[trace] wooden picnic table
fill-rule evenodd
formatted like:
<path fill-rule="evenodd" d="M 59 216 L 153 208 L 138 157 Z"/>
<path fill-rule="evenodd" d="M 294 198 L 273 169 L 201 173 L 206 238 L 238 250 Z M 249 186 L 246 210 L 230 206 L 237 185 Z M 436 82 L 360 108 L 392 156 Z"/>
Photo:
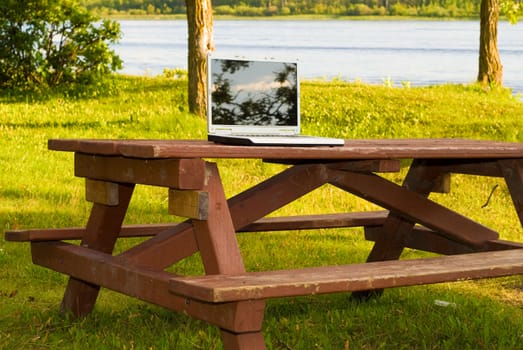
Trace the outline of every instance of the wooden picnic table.
<path fill-rule="evenodd" d="M 499 177 L 505 179 L 520 221 L 523 226 L 523 143 L 516 143 L 451 139 L 374 140 L 346 140 L 343 147 L 262 147 L 221 145 L 201 140 L 102 140 L 57 139 L 48 141 L 49 150 L 75 152 L 75 175 L 86 179 L 86 198 L 94 204 L 85 228 L 36 229 L 6 232 L 6 239 L 12 241 L 30 241 L 33 262 L 70 276 L 61 307 L 79 316 L 87 314 L 93 309 L 100 287 L 108 288 L 197 318 L 219 327 L 225 349 L 266 349 L 261 331 L 266 299 L 270 298 L 352 291 L 356 296 L 365 297 L 384 288 L 519 274 L 523 273 L 523 243 L 500 240 L 497 232 L 429 199 L 430 192 L 448 192 L 451 173 Z M 237 241 L 236 232 L 345 227 L 364 226 L 366 238 L 375 242 L 366 263 L 275 271 L 246 272 Z M 379 211 L 282 217 L 267 217 L 267 215 L 325 184 L 330 184 L 382 207 Z M 289 165 L 283 171 L 231 198 L 226 197 L 216 163 L 208 160 L 220 158 L 256 159 Z M 169 213 L 188 218 L 183 223 L 121 226 L 136 184 L 167 187 L 169 195 Z M 196 252 L 200 252 L 205 271 L 204 276 L 181 276 L 165 271 L 168 267 Z M 112 254 L 117 238 L 149 236 L 131 248 L 117 255 Z M 408 260 L 398 260 L 405 247 L 438 253 L 438 257 Z M 379 174 L 399 171 L 402 164 L 411 164 L 401 186 L 388 180 Z M 78 245 L 64 240 L 82 240 Z"/>

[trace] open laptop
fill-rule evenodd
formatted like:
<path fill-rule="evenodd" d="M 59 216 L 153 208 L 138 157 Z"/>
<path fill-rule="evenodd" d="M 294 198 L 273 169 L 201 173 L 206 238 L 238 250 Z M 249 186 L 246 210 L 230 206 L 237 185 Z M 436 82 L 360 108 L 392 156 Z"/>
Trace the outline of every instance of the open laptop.
<path fill-rule="evenodd" d="M 219 58 L 208 55 L 208 140 L 220 143 L 242 145 L 285 146 L 340 146 L 344 144 L 344 140 L 340 139 L 300 135 L 298 62 L 279 62 L 271 60 L 256 60 Z"/>

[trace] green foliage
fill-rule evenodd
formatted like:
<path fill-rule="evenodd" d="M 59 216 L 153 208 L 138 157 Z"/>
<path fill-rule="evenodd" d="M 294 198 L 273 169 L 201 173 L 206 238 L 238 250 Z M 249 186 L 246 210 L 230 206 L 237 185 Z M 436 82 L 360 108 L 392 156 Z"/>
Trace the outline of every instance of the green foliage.
<path fill-rule="evenodd" d="M 429 0 L 423 1 L 401 0 L 289 0 L 272 1 L 251 0 L 213 0 L 213 14 L 224 16 L 277 16 L 300 15 L 351 16 L 414 16 L 448 18 L 460 18 L 479 17 L 480 0 L 465 1 L 461 0 Z M 80 0 L 84 5 L 103 16 L 118 15 L 155 15 L 162 14 L 166 15 L 177 14 L 186 15 L 185 0 L 130 0 L 126 1 L 108 0 Z M 502 0 L 500 4 L 501 13 L 505 15 L 512 22 L 523 13 L 523 6 L 516 0 Z"/>
<path fill-rule="evenodd" d="M 315 15 L 338 16 L 382 16 L 386 15 L 403 16 L 457 17 L 478 17 L 480 0 L 467 1 L 455 0 L 438 1 L 434 0 L 423 1 L 399 0 L 387 0 L 381 1 L 369 0 L 301 0 L 264 1 L 258 0 L 214 0 L 213 5 L 213 10 L 216 15 L 231 16 L 262 16 Z M 185 0 L 131 0 L 127 1 L 105 0 L 81 0 L 84 5 L 102 15 L 109 15 L 186 14 Z"/>
<path fill-rule="evenodd" d="M 82 320 L 64 319 L 58 312 L 67 280 L 60 274 L 32 264 L 29 244 L 3 241 L 5 230 L 32 228 L 84 226 L 91 206 L 85 199 L 83 179 L 74 177 L 73 154 L 48 151 L 46 145 L 48 138 L 205 139 L 206 121 L 187 113 L 187 80 L 166 76 L 158 78 L 111 76 L 104 95 L 93 96 L 83 91 L 50 90 L 45 96 L 38 94 L 17 96 L 0 91 L 0 149 L 8 151 L 0 152 L 0 295 L 0 349 L 222 349 L 218 329 L 187 317 L 102 288 L 93 314 Z M 270 349 L 520 349 L 523 336 L 523 278 L 516 276 L 510 278 L 391 289 L 380 298 L 366 303 L 357 303 L 345 294 L 268 300 L 263 330 Z M 523 141 L 523 102 L 504 89 L 486 90 L 479 86 L 448 85 L 418 88 L 376 86 L 338 81 L 305 81 L 301 87 L 304 132 L 348 138 L 462 137 L 466 138 Z M 303 231 L 247 234 L 237 236 L 248 271 L 363 262 L 371 246 L 359 228 Z M 523 241 L 523 231 L 503 179 L 452 176 L 452 193 L 430 195 L 436 200 L 499 231 L 501 239 Z M 373 205 L 353 197 L 332 186 L 325 186 L 282 209 L 277 214 L 295 215 L 375 209 Z M 125 222 L 129 224 L 171 222 L 180 220 L 168 214 L 167 189 L 137 186 Z M 217 160 L 227 195 L 232 195 L 280 170 L 283 166 L 248 160 Z M 202 272 L 201 260 L 197 254 L 171 268 L 182 273 Z M 117 253 L 129 246 L 135 239 L 118 241 Z M 435 305 L 434 300 L 445 300 L 457 306 L 445 308 Z M 482 207 L 495 185 L 499 185 L 487 207 Z M 420 256 L 420 252 L 407 250 L 404 258 Z M 404 174 L 386 175 L 398 182 Z"/>
<path fill-rule="evenodd" d="M 500 9 L 501 11 L 507 18 L 512 24 L 515 24 L 518 20 L 519 17 L 523 16 L 523 5 L 521 1 L 513 0 L 501 0 L 500 3 Z"/>
<path fill-rule="evenodd" d="M 121 68 L 122 61 L 109 47 L 109 43 L 114 43 L 120 38 L 120 28 L 117 22 L 106 20 L 100 22 L 84 8 L 78 5 L 77 0 L 33 0 L 21 2 L 14 0 L 3 0 L 0 9 L 3 15 L 0 19 L 0 81 L 0 88 L 26 88 L 45 87 L 71 83 L 88 83 L 98 80 L 109 73 Z"/>

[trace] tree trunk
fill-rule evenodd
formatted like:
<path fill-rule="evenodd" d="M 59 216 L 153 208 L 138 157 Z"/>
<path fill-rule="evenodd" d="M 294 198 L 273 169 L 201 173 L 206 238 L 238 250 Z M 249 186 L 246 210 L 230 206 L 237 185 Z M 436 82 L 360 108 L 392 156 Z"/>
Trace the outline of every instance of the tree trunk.
<path fill-rule="evenodd" d="M 203 117 L 206 115 L 207 105 L 206 99 L 207 93 L 207 54 L 214 50 L 213 33 L 213 20 L 211 0 L 186 0 L 188 28 L 188 77 L 189 81 L 188 92 L 189 111 Z"/>
<path fill-rule="evenodd" d="M 502 72 L 503 68 L 500 59 L 497 43 L 497 28 L 499 16 L 499 0 L 481 0 L 480 23 L 480 37 L 479 60 L 479 65 L 478 82 L 485 84 L 501 86 L 502 84 Z"/>

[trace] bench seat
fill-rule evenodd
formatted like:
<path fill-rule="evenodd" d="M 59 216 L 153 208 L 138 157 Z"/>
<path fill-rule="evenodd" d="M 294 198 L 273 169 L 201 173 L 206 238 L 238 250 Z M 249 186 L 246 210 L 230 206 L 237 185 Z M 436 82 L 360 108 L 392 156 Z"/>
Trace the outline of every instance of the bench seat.
<path fill-rule="evenodd" d="M 365 226 L 378 226 L 382 225 L 388 215 L 388 211 L 369 211 L 367 212 L 357 212 L 315 215 L 307 215 L 263 218 L 245 227 L 239 229 L 239 232 L 250 232 L 273 231 L 326 228 L 354 227 Z M 58 229 L 38 229 L 16 230 L 6 231 L 5 236 L 6 241 L 21 242 L 53 241 L 56 240 L 77 240 L 82 238 L 85 233 L 85 228 L 60 228 Z M 120 233 L 119 237 L 142 237 L 153 236 L 161 232 L 175 227 L 177 223 L 170 224 L 155 224 L 127 225 L 123 226 Z"/>
<path fill-rule="evenodd" d="M 452 281 L 523 274 L 523 249 L 508 250 L 456 255 L 412 260 L 386 261 L 359 264 L 264 272 L 252 272 L 239 275 L 212 275 L 188 277 L 177 277 L 170 280 L 169 288 L 172 293 L 189 298 L 211 303 L 217 303 L 281 297 L 287 297 L 340 292 L 348 292 Z"/>

